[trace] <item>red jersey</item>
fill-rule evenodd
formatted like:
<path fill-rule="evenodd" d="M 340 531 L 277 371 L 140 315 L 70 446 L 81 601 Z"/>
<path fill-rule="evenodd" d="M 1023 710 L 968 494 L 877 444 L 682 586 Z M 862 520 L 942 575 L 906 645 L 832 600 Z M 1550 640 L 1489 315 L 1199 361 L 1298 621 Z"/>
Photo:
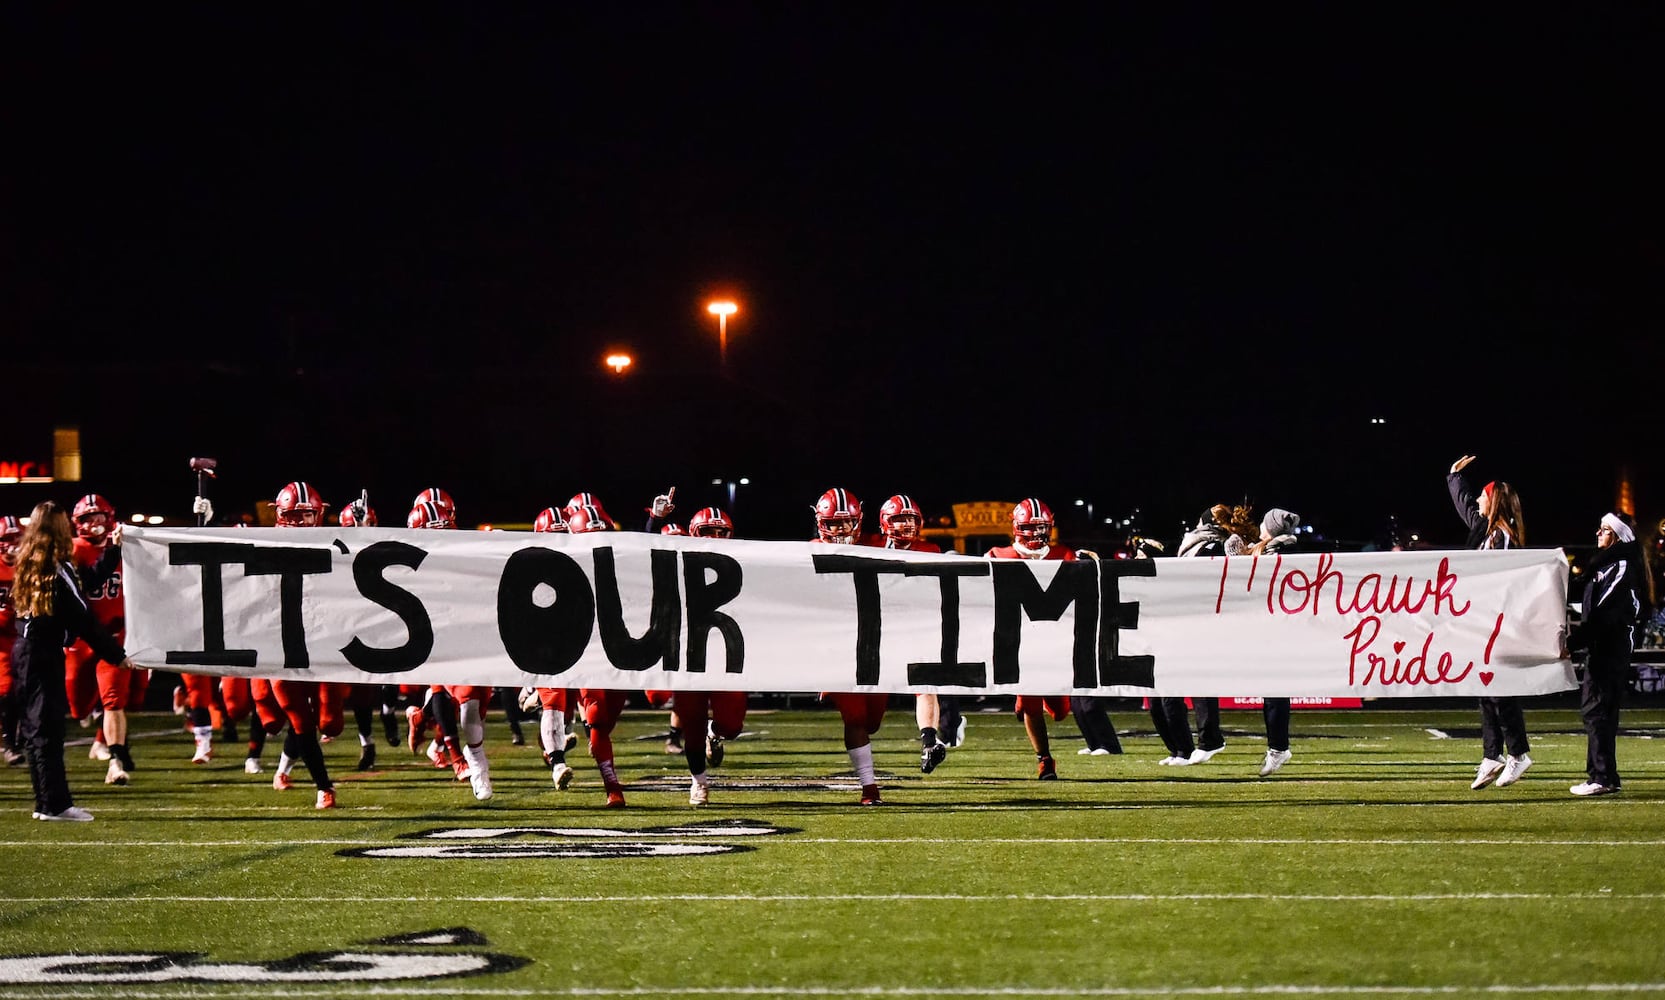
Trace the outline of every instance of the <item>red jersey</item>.
<path fill-rule="evenodd" d="M 1039 558 L 1043 561 L 1049 560 L 1076 561 L 1076 556 L 1074 550 L 1058 546 L 1051 546 L 1045 555 Z M 1034 558 L 1020 553 L 1015 546 L 1002 546 L 989 550 L 987 558 L 1008 559 Z"/>
<path fill-rule="evenodd" d="M 926 553 L 942 553 L 941 547 L 935 543 L 922 539 L 916 539 L 910 545 L 904 546 L 897 544 L 895 540 L 886 537 L 881 544 L 885 548 L 912 551 Z"/>
<path fill-rule="evenodd" d="M 124 630 L 124 605 L 121 568 L 119 562 L 114 571 L 101 585 L 86 592 L 90 610 L 97 621 L 119 638 Z M 93 567 L 105 553 L 105 547 L 94 545 L 79 537 L 74 540 L 74 560 L 77 566 L 84 570 Z"/>
<path fill-rule="evenodd" d="M 9 658 L 13 641 L 16 637 L 15 622 L 15 611 L 11 598 L 11 593 L 15 571 L 13 566 L 0 561 L 0 659 Z"/>
<path fill-rule="evenodd" d="M 858 534 L 853 542 L 849 543 L 853 546 L 880 547 L 886 547 L 887 540 L 883 535 L 873 534 Z M 824 544 L 835 544 L 816 536 L 808 541 Z"/>

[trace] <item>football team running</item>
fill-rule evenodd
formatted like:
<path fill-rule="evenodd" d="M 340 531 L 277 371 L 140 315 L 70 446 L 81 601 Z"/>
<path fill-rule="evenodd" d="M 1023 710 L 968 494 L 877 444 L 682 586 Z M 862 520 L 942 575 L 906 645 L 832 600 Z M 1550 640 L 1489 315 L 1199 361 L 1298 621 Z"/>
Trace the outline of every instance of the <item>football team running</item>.
<path fill-rule="evenodd" d="M 532 687 L 516 691 L 473 684 L 383 685 L 184 675 L 174 693 L 174 708 L 192 739 L 191 764 L 206 764 L 247 725 L 243 772 L 262 776 L 266 740 L 283 737 L 270 782 L 277 793 L 292 790 L 294 765 L 304 764 L 321 810 L 338 804 L 321 745 L 341 737 L 351 708 L 360 748 L 358 771 L 377 769 L 376 732 L 447 773 L 484 803 L 494 797 L 485 721 L 493 702 L 503 708 L 514 744 L 523 743 L 521 719 L 536 718 L 538 743 L 555 789 L 569 790 L 576 774 L 566 758 L 583 731 L 609 807 L 627 805 L 611 740 L 622 711 L 633 695 L 670 714 L 666 750 L 686 758 L 691 807 L 710 802 L 711 775 L 745 725 L 748 695 L 734 691 L 645 691 Z M 143 704 L 151 673 L 126 659 L 120 561 L 121 526 L 110 501 L 93 493 L 80 498 L 67 518 L 49 501 L 28 518 L 0 517 L 0 732 L 6 765 L 31 764 L 39 820 L 90 820 L 88 811 L 73 806 L 62 773 L 64 719 L 94 729 L 89 756 L 108 763 L 106 784 L 125 787 L 138 769 L 128 739 L 127 712 Z M 1570 648 L 1589 653 L 1583 677 L 1583 713 L 1589 738 L 1588 780 L 1570 789 L 1576 796 L 1608 795 L 1621 789 L 1614 753 L 1618 714 L 1637 623 L 1652 603 L 1651 577 L 1630 519 L 1611 512 L 1602 517 L 1582 621 L 1569 637 Z M 911 495 L 894 494 L 880 506 L 877 534 L 864 534 L 862 503 L 847 489 L 832 488 L 814 502 L 815 542 L 940 553 L 940 547 L 922 537 L 923 514 Z M 1245 509 L 1218 505 L 1206 510 L 1179 546 L 1182 557 L 1300 551 L 1300 518 L 1275 507 L 1256 523 Z M 1183 767 L 1206 763 L 1223 747 L 1217 698 L 1150 698 L 1150 718 L 1168 750 L 1161 765 Z M 1467 455 L 1447 475 L 1451 496 L 1478 549 L 1524 545 L 1519 499 L 1507 483 L 1492 482 L 1475 491 L 1464 477 Z M 823 692 L 840 716 L 844 746 L 865 807 L 884 804 L 871 748 L 892 696 L 880 693 Z M 1484 751 L 1472 788 L 1513 785 L 1531 765 L 1521 708 L 1512 699 L 1482 699 Z M 1056 520 L 1045 502 L 1030 496 L 1010 511 L 1011 543 L 987 552 L 992 559 L 1075 560 L 1097 554 L 1056 545 Z M 932 774 L 965 738 L 965 724 L 954 695 L 921 692 L 914 697 L 922 774 Z M 1047 724 L 1071 716 L 1072 698 L 1019 694 L 1014 707 L 1036 757 L 1035 776 L 1046 782 L 1059 777 Z M 734 537 L 736 524 L 724 509 L 704 506 L 679 525 L 673 487 L 646 507 L 646 532 L 720 539 Z M 533 531 L 574 533 L 619 530 L 595 494 L 582 492 L 537 514 Z M 274 506 L 279 528 L 324 526 L 329 508 L 314 486 L 297 480 L 279 489 Z M 1290 761 L 1289 698 L 1266 698 L 1264 704 L 1267 750 L 1258 776 L 1271 777 Z M 1076 698 L 1075 713 L 1087 756 L 1122 752 L 1102 699 Z M 405 521 L 407 529 L 455 530 L 459 522 L 451 494 L 432 486 L 415 497 Z M 377 527 L 377 514 L 363 495 L 340 509 L 336 522 L 343 528 Z M 61 681 L 34 637 L 63 635 Z M 198 496 L 194 509 L 200 524 L 212 519 L 212 504 Z M 65 520 L 62 550 L 54 551 L 50 527 Z M 1198 716 L 1193 739 L 1189 708 Z"/>

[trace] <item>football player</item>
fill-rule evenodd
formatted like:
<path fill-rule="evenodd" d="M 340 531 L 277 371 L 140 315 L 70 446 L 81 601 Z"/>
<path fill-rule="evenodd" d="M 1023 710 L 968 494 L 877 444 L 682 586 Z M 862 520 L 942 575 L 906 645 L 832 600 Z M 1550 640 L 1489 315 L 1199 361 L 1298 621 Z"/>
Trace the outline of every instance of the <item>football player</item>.
<path fill-rule="evenodd" d="M 688 740 L 684 751 L 691 780 L 689 797 L 690 805 L 703 806 L 709 802 L 709 778 L 707 767 L 720 766 L 726 755 L 725 741 L 737 738 L 742 730 L 747 709 L 747 694 L 739 691 L 677 691 L 674 696 L 673 726 L 689 725 L 696 734 L 703 730 L 705 738 Z M 732 538 L 734 529 L 732 519 L 719 507 L 705 507 L 690 517 L 687 534 L 695 538 Z M 657 497 L 650 512 L 649 530 L 673 509 L 669 503 L 671 495 Z"/>
<path fill-rule="evenodd" d="M 389 745 L 398 746 L 397 722 L 392 703 L 397 700 L 397 685 L 350 684 L 346 688 L 346 702 L 352 709 L 360 744 L 360 756 L 356 767 L 358 771 L 374 770 L 377 753 L 374 738 L 374 720 L 379 713 Z M 368 504 L 367 493 L 361 492 L 360 498 L 343 506 L 338 515 L 338 524 L 344 528 L 376 527 L 379 523 L 375 510 Z"/>
<path fill-rule="evenodd" d="M 617 774 L 611 735 L 627 701 L 627 693 L 619 690 L 584 688 L 579 690 L 579 705 L 589 736 L 590 751 L 603 778 L 607 808 L 623 808 L 626 804 L 622 786 Z M 574 501 L 583 500 L 576 505 L 569 504 L 566 510 L 567 531 L 572 534 L 612 530 L 613 524 L 591 494 L 584 493 L 574 497 Z"/>
<path fill-rule="evenodd" d="M 885 548 L 930 553 L 941 553 L 941 547 L 921 537 L 924 516 L 911 496 L 897 493 L 880 505 L 879 524 Z M 921 693 L 916 696 L 916 719 L 920 732 L 922 773 L 929 774 L 947 758 L 948 745 L 940 738 L 944 701 L 953 706 L 953 696 L 942 696 L 932 693 Z"/>
<path fill-rule="evenodd" d="M 89 756 L 110 760 L 105 783 L 127 785 L 134 763 L 127 742 L 127 708 L 142 705 L 149 678 L 149 670 L 127 669 L 100 661 L 85 641 L 77 641 L 66 653 L 66 692 L 70 698 L 71 714 L 80 720 L 89 717 L 96 703 L 102 710 L 102 723 Z M 119 644 L 125 641 L 125 627 L 119 540 L 112 544 L 117 526 L 115 508 L 101 495 L 89 494 L 80 498 L 71 512 L 77 535 L 74 544 L 76 561 L 92 613 Z"/>
<path fill-rule="evenodd" d="M 872 756 L 871 738 L 880 728 L 890 698 L 886 693 L 822 692 L 821 697 L 834 703 L 839 711 L 843 727 L 843 742 L 861 786 L 861 806 L 878 806 L 883 804 Z M 814 541 L 827 544 L 862 544 L 861 533 L 862 508 L 858 498 L 845 489 L 835 487 L 824 492 L 813 506 L 817 535 Z"/>
<path fill-rule="evenodd" d="M 426 715 L 434 720 L 440 735 L 428 754 L 432 760 L 440 752 L 448 752 L 453 759 L 454 773 L 459 780 L 468 780 L 475 799 L 485 802 L 493 797 L 489 763 L 484 748 L 484 715 L 494 689 L 485 685 L 432 685 Z M 407 528 L 451 531 L 456 528 L 456 508 L 449 495 L 442 490 L 430 488 L 421 494 L 407 517 Z"/>
<path fill-rule="evenodd" d="M 311 681 L 273 680 L 263 685 L 258 682 L 251 685 L 256 701 L 267 705 L 261 714 L 270 734 L 276 735 L 271 726 L 271 703 L 275 703 L 289 729 L 273 782 L 274 790 L 285 791 L 292 787 L 291 771 L 297 758 L 304 763 L 317 789 L 316 809 L 336 808 L 335 787 L 328 773 L 319 737 L 323 734 L 333 738 L 345 728 L 342 707 L 345 685 Z M 280 490 L 275 501 L 276 524 L 278 528 L 319 527 L 324 525 L 328 506 L 311 485 L 303 481 L 292 481 Z"/>
<path fill-rule="evenodd" d="M 664 753 L 681 755 L 686 752 L 681 716 L 670 691 L 649 691 L 643 692 L 650 707 L 661 708 L 670 703 L 669 726 L 664 745 Z M 674 503 L 675 487 L 670 487 L 665 494 L 657 495 L 645 512 L 649 515 L 645 530 L 650 533 L 671 534 L 686 534 L 685 530 L 669 519 L 676 509 Z M 575 500 L 590 494 L 580 494 Z"/>
<path fill-rule="evenodd" d="M 10 596 L 18 545 L 24 532 L 21 524 L 15 516 L 0 516 L 0 750 L 7 765 L 16 766 L 25 763 L 25 755 L 19 750 L 18 727 L 22 714 L 20 701 L 13 693 L 12 648 L 16 638 L 15 613 Z"/>
<path fill-rule="evenodd" d="M 1014 507 L 1011 516 L 1013 541 L 1011 545 L 993 548 L 987 554 L 990 559 L 1075 560 L 1076 554 L 1069 549 L 1050 545 L 1054 522 L 1051 510 L 1037 498 L 1027 498 Z M 1044 696 L 1018 695 L 1014 710 L 1022 718 L 1026 732 L 1037 757 L 1037 779 L 1054 781 L 1057 777 L 1056 763 L 1051 753 L 1046 721 L 1046 715 L 1060 721 L 1071 712 L 1069 696 Z"/>
<path fill-rule="evenodd" d="M 553 782 L 557 789 L 564 791 L 570 787 L 574 772 L 566 762 L 565 753 L 576 744 L 576 738 L 568 735 L 568 723 L 578 703 L 577 692 L 571 689 L 554 687 L 536 687 L 522 691 L 522 709 L 540 712 L 540 742 L 546 766 L 550 767 Z M 534 531 L 540 533 L 567 533 L 567 523 L 564 510 L 549 506 L 539 513 L 534 522 Z"/>

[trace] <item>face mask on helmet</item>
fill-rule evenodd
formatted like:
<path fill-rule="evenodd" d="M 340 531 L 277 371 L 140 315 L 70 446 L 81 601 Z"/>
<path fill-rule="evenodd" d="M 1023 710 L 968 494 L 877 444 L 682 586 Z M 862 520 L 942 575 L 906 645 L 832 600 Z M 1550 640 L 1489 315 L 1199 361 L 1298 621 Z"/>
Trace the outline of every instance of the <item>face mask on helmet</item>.
<path fill-rule="evenodd" d="M 590 505 L 584 505 L 567 513 L 567 531 L 574 534 L 611 530 L 612 525 L 597 507 Z"/>
<path fill-rule="evenodd" d="M 1018 547 L 1034 551 L 1049 547 L 1053 521 L 1050 509 L 1038 499 L 1031 498 L 1023 501 L 1014 508 L 1012 517 L 1014 542 Z"/>
<path fill-rule="evenodd" d="M 730 538 L 734 532 L 732 522 L 724 512 L 714 507 L 708 507 L 697 512 L 690 520 L 688 531 L 690 535 L 697 537 Z"/>
<path fill-rule="evenodd" d="M 14 516 L 0 517 L 0 558 L 9 564 L 15 560 L 16 553 L 22 537 L 22 528 L 19 522 Z"/>
<path fill-rule="evenodd" d="M 905 495 L 895 495 L 888 499 L 880 510 L 880 524 L 881 532 L 891 539 L 910 542 L 918 539 L 922 522 L 921 513 L 911 498 Z"/>
<path fill-rule="evenodd" d="M 305 482 L 297 481 L 288 484 L 280 491 L 274 504 L 277 525 L 281 527 L 314 527 L 321 526 L 327 505 L 313 488 Z"/>
<path fill-rule="evenodd" d="M 407 527 L 421 529 L 449 530 L 457 527 L 449 512 L 436 503 L 426 502 L 413 508 L 407 518 Z"/>
<path fill-rule="evenodd" d="M 103 544 L 115 519 L 115 511 L 112 505 L 100 495 L 91 494 L 83 496 L 76 504 L 71 514 L 78 536 L 95 544 Z"/>
<path fill-rule="evenodd" d="M 454 521 L 456 517 L 456 507 L 450 494 L 445 490 L 435 487 L 431 487 L 422 491 L 413 502 L 413 509 L 427 503 L 434 504 L 444 516 Z"/>
<path fill-rule="evenodd" d="M 540 512 L 534 522 L 534 531 L 544 533 L 564 533 L 568 531 L 566 518 L 560 510 L 550 507 Z"/>
<path fill-rule="evenodd" d="M 834 488 L 826 491 L 818 500 L 814 508 L 818 535 L 822 541 L 840 544 L 853 544 L 856 540 L 861 518 L 861 507 L 859 499 L 847 491 L 840 488 Z"/>

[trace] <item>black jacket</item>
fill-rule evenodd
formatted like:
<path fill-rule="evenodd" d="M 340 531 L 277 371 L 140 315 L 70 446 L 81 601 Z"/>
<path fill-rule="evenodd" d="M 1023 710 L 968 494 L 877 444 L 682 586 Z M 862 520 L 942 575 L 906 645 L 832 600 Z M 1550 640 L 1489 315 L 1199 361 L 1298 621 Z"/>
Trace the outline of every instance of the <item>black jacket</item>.
<path fill-rule="evenodd" d="M 1581 622 L 1569 633 L 1569 649 L 1580 650 L 1588 647 L 1599 630 L 1627 629 L 1638 623 L 1647 614 L 1645 572 L 1638 542 L 1618 542 L 1598 550 L 1586 567 L 1587 579 L 1583 595 Z"/>
<path fill-rule="evenodd" d="M 1476 505 L 1477 494 L 1461 471 L 1448 473 L 1447 480 L 1448 490 L 1455 508 L 1469 530 L 1464 547 L 1470 550 L 1478 550 L 1489 547 L 1485 544 L 1490 530 L 1489 521 L 1478 512 Z"/>
<path fill-rule="evenodd" d="M 18 645 L 29 647 L 24 656 L 55 656 L 58 662 L 62 662 L 64 648 L 77 639 L 84 639 L 101 659 L 111 664 L 119 664 L 127 658 L 124 649 L 92 615 L 71 565 L 60 564 L 56 578 L 52 614 L 32 618 L 18 617 Z"/>

